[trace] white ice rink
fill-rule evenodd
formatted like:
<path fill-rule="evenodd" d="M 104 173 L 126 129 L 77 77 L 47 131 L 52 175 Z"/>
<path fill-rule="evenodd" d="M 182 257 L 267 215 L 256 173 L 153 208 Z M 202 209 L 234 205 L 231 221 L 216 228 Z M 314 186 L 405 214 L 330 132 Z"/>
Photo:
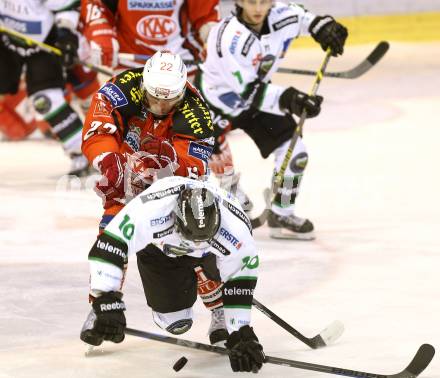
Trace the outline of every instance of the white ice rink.
<path fill-rule="evenodd" d="M 383 60 L 366 75 L 356 80 L 324 79 L 319 91 L 325 98 L 321 116 L 305 124 L 305 139 L 310 158 L 298 204 L 298 215 L 309 217 L 315 224 L 317 239 L 312 242 L 276 241 L 269 238 L 267 227 L 256 230 L 255 235 L 260 252 L 261 270 L 255 297 L 307 336 L 312 337 L 335 319 L 341 320 L 347 329 L 333 346 L 314 351 L 297 340 L 257 310 L 253 309 L 253 326 L 268 355 L 383 374 L 397 373 L 407 365 L 420 344 L 429 343 L 440 349 L 440 143 L 440 43 L 414 44 L 392 43 L 390 50 Z M 85 346 L 79 340 L 80 329 L 89 310 L 87 254 L 94 240 L 101 212 L 100 201 L 91 189 L 67 188 L 57 179 L 67 171 L 69 162 L 56 142 L 30 141 L 18 143 L 0 142 L 0 377 L 86 378 L 91 377 L 239 377 L 245 375 L 233 374 L 225 357 L 128 336 L 122 344 L 105 343 L 93 357 L 84 357 Z M 263 205 L 261 192 L 270 182 L 272 162 L 262 160 L 252 142 L 243 134 L 234 134 L 231 139 L 236 162 L 243 175 L 243 183 L 261 210 Z M 135 328 L 162 333 L 151 321 L 134 259 L 132 259 L 125 287 L 128 325 Z M 317 49 L 292 51 L 284 65 L 311 69 L 319 66 L 324 53 Z M 369 54 L 373 44 L 348 48 L 345 55 L 330 62 L 329 70 L 349 69 Z M 210 316 L 198 301 L 195 306 L 195 325 L 182 337 L 206 343 Z M 266 364 L 259 377 L 321 377 L 325 374 Z M 278 74 L 273 81 L 308 91 L 314 78 Z M 440 378 L 440 360 L 437 355 L 421 377 Z M 172 370 L 173 362 L 185 355 L 190 361 L 178 374 Z"/>

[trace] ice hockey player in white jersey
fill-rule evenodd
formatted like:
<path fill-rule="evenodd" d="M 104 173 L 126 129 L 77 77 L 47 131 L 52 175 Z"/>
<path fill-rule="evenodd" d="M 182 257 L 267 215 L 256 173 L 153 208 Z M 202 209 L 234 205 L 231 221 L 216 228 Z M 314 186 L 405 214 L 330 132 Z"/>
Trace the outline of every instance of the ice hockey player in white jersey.
<path fill-rule="evenodd" d="M 299 116 L 305 108 L 308 117 L 318 116 L 323 98 L 319 96 L 312 97 L 293 87 L 285 87 L 271 83 L 271 77 L 279 66 L 291 42 L 300 35 L 310 35 L 321 45 L 323 50 L 330 48 L 334 56 L 342 54 L 348 30 L 330 16 L 318 16 L 293 3 L 288 5 L 270 0 L 237 0 L 236 5 L 236 12 L 222 21 L 211 30 L 208 40 L 207 59 L 201 67 L 201 74 L 195 81 L 214 114 L 212 118 L 217 135 L 225 132 L 219 125 L 227 124 L 223 120 L 232 121 L 232 128 L 241 128 L 251 137 L 259 149 L 262 157 L 266 158 L 273 153 L 275 157 L 275 170 L 278 171 L 286 154 L 296 123 L 293 116 Z M 299 138 L 283 178 L 283 183 L 273 201 L 268 219 L 271 237 L 279 238 L 314 239 L 313 224 L 309 220 L 294 216 L 294 206 L 301 179 L 308 160 L 308 155 L 302 139 Z"/>
<path fill-rule="evenodd" d="M 0 31 L 0 96 L 17 93 L 22 72 L 24 69 L 27 90 L 35 110 L 37 121 L 44 120 L 50 124 L 53 132 L 61 142 L 65 151 L 72 159 L 71 174 L 80 174 L 88 169 L 88 161 L 81 153 L 81 139 L 82 123 L 78 115 L 66 101 L 63 92 L 65 84 L 63 69 L 72 66 L 77 55 L 78 43 L 78 36 L 76 31 L 79 17 L 78 6 L 80 1 L 68 0 L 1 0 L 0 5 L 0 25 L 7 29 L 21 33 L 34 40 L 55 46 L 63 52 L 63 56 L 59 57 L 43 51 L 34 45 L 29 46 L 21 40 L 11 36 L 6 32 Z"/>
<path fill-rule="evenodd" d="M 153 320 L 161 328 L 173 334 L 182 334 L 192 327 L 192 308 L 197 296 L 197 280 L 194 270 L 195 266 L 203 266 L 204 272 L 212 279 L 223 282 L 223 298 L 225 322 L 229 335 L 225 344 L 229 351 L 231 367 L 235 371 L 259 371 L 264 361 L 263 349 L 250 325 L 253 294 L 256 285 L 259 262 L 249 220 L 235 198 L 225 191 L 210 183 L 177 176 L 160 179 L 125 206 L 106 227 L 89 252 L 90 272 L 90 294 L 92 309 L 81 331 L 81 339 L 90 345 L 100 345 L 103 340 L 123 342 L 126 323 L 121 288 L 124 267 L 130 255 L 137 254 L 137 262 L 147 302 L 152 309 Z"/>

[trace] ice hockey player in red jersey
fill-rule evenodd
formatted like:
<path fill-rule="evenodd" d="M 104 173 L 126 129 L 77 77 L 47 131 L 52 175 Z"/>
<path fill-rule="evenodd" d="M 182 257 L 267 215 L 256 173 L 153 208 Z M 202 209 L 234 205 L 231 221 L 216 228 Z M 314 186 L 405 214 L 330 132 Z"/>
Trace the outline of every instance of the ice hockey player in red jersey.
<path fill-rule="evenodd" d="M 210 29 L 219 20 L 218 5 L 218 0 L 119 0 L 91 0 L 82 2 L 81 11 L 81 17 L 84 21 L 84 34 L 90 43 L 91 51 L 91 61 L 95 64 L 116 67 L 118 63 L 118 52 L 152 55 L 157 51 L 168 50 L 181 56 L 183 60 L 200 60 L 200 54 Z M 188 75 L 191 76 L 198 68 L 194 65 L 188 65 Z"/>
<path fill-rule="evenodd" d="M 104 211 L 100 226 L 102 230 L 131 198 L 147 187 L 157 178 L 167 175 L 173 175 L 197 178 L 207 173 L 207 163 L 212 151 L 213 140 L 213 128 L 209 111 L 199 93 L 187 80 L 186 67 L 179 55 L 163 52 L 156 52 L 147 62 L 144 68 L 126 70 L 105 83 L 93 97 L 83 130 L 83 152 L 93 166 L 101 172 L 103 177 L 97 184 L 97 191 L 103 199 Z M 210 332 L 210 340 L 214 343 L 225 339 L 224 320 L 221 298 L 221 285 L 206 278 L 201 269 L 196 267 L 199 284 L 199 293 L 206 306 L 212 310 L 212 322 Z"/>

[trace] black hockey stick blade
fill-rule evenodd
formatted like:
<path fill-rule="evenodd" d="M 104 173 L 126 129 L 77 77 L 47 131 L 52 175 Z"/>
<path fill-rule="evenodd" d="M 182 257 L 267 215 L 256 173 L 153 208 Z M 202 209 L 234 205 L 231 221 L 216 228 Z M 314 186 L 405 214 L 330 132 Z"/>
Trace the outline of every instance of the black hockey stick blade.
<path fill-rule="evenodd" d="M 401 372 L 397 374 L 389 376 L 391 378 L 414 378 L 420 375 L 426 368 L 430 363 L 434 356 L 435 350 L 433 346 L 429 344 L 422 344 L 419 348 L 410 364 Z"/>
<path fill-rule="evenodd" d="M 423 344 L 418 351 L 408 367 L 398 374 L 390 375 L 377 374 L 347 369 L 316 364 L 293 360 L 275 357 L 266 355 L 266 363 L 268 363 L 285 366 L 331 374 L 357 378 L 415 378 L 428 366 L 434 355 L 434 348 L 428 344 Z M 180 346 L 226 355 L 228 354 L 227 349 L 220 347 L 183 339 L 169 336 L 161 335 L 145 331 L 136 330 L 128 327 L 125 331 L 126 334 L 143 338 Z"/>
<path fill-rule="evenodd" d="M 342 334 L 344 330 L 343 324 L 339 321 L 335 321 L 328 326 L 322 331 L 317 335 L 312 338 L 308 338 L 301 333 L 286 322 L 257 300 L 253 297 L 253 305 L 260 311 L 272 320 L 282 328 L 301 341 L 313 349 L 317 349 L 328 345 L 336 341 Z"/>
<path fill-rule="evenodd" d="M 380 42 L 368 56 L 368 57 L 359 64 L 353 68 L 349 70 L 337 72 L 324 72 L 325 77 L 341 78 L 346 79 L 355 79 L 359 77 L 368 71 L 385 55 L 388 50 L 390 46 L 387 41 Z M 283 73 L 307 75 L 313 76 L 316 75 L 316 71 L 297 69 L 293 69 L 281 67 L 276 72 Z"/>

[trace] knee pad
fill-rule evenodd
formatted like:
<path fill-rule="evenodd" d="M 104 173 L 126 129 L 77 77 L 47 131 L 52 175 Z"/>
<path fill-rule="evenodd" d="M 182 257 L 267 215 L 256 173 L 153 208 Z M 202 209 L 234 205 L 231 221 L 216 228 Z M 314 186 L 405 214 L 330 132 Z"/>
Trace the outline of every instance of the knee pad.
<path fill-rule="evenodd" d="M 152 313 L 154 322 L 161 328 L 173 334 L 177 335 L 182 334 L 188 331 L 191 327 L 193 323 L 192 317 L 193 315 L 192 307 L 187 309 L 181 310 L 174 312 L 164 313 L 160 313 L 153 310 Z"/>

